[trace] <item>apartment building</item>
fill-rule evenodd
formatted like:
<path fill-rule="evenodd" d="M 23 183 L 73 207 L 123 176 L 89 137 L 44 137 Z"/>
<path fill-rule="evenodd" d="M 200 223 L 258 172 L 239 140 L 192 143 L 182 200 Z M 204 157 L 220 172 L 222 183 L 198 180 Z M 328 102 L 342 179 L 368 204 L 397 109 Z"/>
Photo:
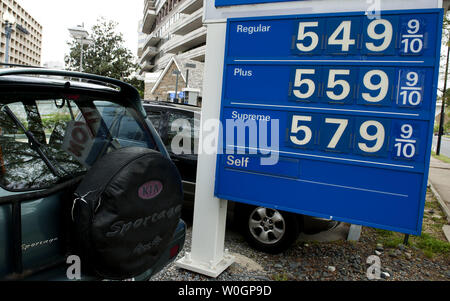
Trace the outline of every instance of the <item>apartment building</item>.
<path fill-rule="evenodd" d="M 138 56 L 142 74 L 146 79 L 146 86 L 145 99 L 169 99 L 174 91 L 198 93 L 201 101 L 203 67 L 205 58 L 206 42 L 206 28 L 202 24 L 203 8 L 203 0 L 145 0 L 143 18 L 141 22 L 141 31 L 146 37 L 139 43 Z M 164 83 L 164 89 L 157 85 Z M 175 86 L 177 81 L 181 87 Z M 176 72 L 181 73 L 176 76 Z"/>
<path fill-rule="evenodd" d="M 15 20 L 15 24 L 12 25 L 12 30 L 9 51 L 9 63 L 13 64 L 17 64 L 37 66 L 41 65 L 42 30 L 42 26 L 26 11 L 14 0 L 0 0 L 0 16 L 1 28 L 0 33 L 0 62 L 5 63 L 6 41 L 5 20 L 3 20 L 3 14 L 6 12 L 13 16 Z"/>

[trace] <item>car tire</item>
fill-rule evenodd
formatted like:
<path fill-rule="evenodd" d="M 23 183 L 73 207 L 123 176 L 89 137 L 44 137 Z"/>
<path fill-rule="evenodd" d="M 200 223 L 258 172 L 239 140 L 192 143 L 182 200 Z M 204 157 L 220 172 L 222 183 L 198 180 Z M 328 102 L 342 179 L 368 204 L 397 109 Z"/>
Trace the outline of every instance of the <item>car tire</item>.
<path fill-rule="evenodd" d="M 86 174 L 73 195 L 71 212 L 72 224 L 76 249 L 72 253 L 81 256 L 84 271 L 104 279 L 121 280 L 139 276 L 156 265 L 167 248 L 179 223 L 182 207 L 183 197 L 181 177 L 174 164 L 160 153 L 154 150 L 138 147 L 129 147 L 114 151 L 104 156 L 96 162 Z"/>
<path fill-rule="evenodd" d="M 286 251 L 297 239 L 301 229 L 301 216 L 295 214 L 267 208 L 244 205 L 240 205 L 236 206 L 235 213 L 238 220 L 238 224 L 246 240 L 252 248 L 270 254 L 277 254 Z"/>

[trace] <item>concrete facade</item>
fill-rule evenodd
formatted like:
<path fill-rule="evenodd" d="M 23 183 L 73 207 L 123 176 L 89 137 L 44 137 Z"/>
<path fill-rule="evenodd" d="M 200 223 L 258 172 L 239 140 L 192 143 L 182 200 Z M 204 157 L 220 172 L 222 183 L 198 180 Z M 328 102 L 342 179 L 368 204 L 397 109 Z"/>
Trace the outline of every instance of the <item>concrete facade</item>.
<path fill-rule="evenodd" d="M 11 36 L 9 52 L 9 63 L 14 64 L 37 66 L 41 66 L 42 40 L 42 26 L 26 11 L 14 0 L 0 0 L 0 16 L 1 24 L 0 47 L 0 62 L 4 63 L 5 61 L 6 44 L 5 23 L 2 16 L 5 11 L 12 15 L 16 19 Z"/>
<path fill-rule="evenodd" d="M 196 104 L 198 106 L 201 102 L 201 95 L 203 80 L 203 76 L 204 64 L 190 60 L 183 60 L 177 57 L 173 57 L 162 72 L 158 73 L 154 80 L 147 82 L 145 90 L 145 100 L 161 100 L 163 101 L 168 100 L 168 94 L 176 91 L 181 92 L 191 91 L 189 92 L 197 91 L 199 98 Z M 177 84 L 177 79 L 175 74 L 174 76 L 174 71 L 180 72 L 178 79 L 178 87 Z M 195 64 L 196 68 L 188 68 L 185 66 L 190 64 Z M 188 86 L 186 83 L 188 80 Z"/>
<path fill-rule="evenodd" d="M 178 87 L 176 87 L 176 76 L 172 75 L 174 71 L 179 71 L 177 65 L 172 61 L 169 66 L 168 70 L 161 77 L 160 81 L 157 85 L 153 85 L 153 90 L 150 91 L 150 97 L 154 99 L 161 100 L 167 100 L 167 93 L 170 91 L 174 91 L 177 89 L 178 93 L 182 91 L 186 84 L 185 78 L 181 73 L 178 77 Z"/>
<path fill-rule="evenodd" d="M 143 18 L 140 22 L 141 26 L 141 32 L 146 35 L 145 41 L 139 43 L 138 55 L 141 68 L 141 73 L 145 78 L 145 98 L 151 100 L 160 99 L 166 99 L 167 92 L 175 90 L 176 77 L 171 75 L 173 70 L 166 70 L 169 64 L 173 64 L 173 58 L 178 64 L 178 68 L 181 73 L 185 85 L 185 63 L 195 64 L 196 68 L 190 68 L 189 88 L 200 89 L 200 98 L 202 93 L 203 71 L 203 63 L 205 58 L 206 42 L 206 29 L 202 24 L 203 8 L 203 0 L 144 0 L 145 6 Z"/>

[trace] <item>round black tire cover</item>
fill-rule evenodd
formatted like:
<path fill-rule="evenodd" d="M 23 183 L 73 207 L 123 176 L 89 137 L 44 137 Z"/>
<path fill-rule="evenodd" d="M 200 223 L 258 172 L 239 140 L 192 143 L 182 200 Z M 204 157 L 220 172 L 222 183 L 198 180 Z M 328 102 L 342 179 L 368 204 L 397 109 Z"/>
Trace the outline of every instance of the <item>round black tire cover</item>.
<path fill-rule="evenodd" d="M 89 268 L 98 276 L 109 279 L 123 279 L 138 276 L 152 267 L 167 247 L 178 224 L 181 213 L 183 197 L 181 178 L 177 169 L 173 163 L 158 152 L 144 148 L 132 147 L 118 150 L 106 155 L 95 163 L 85 176 L 75 193 L 72 214 L 82 265 L 88 264 Z"/>

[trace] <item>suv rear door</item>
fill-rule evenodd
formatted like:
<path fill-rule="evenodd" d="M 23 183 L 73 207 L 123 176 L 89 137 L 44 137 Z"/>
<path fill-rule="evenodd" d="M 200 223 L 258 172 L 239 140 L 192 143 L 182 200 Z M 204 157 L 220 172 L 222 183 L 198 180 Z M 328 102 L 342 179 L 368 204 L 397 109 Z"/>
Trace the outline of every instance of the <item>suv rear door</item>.
<path fill-rule="evenodd" d="M 53 263 L 59 263 L 63 261 L 62 256 L 64 252 L 60 214 L 63 205 L 61 201 L 64 192 L 70 189 L 70 185 L 76 184 L 68 178 L 64 184 L 60 184 L 59 179 L 49 168 L 38 154 L 30 146 L 24 133 L 3 109 L 0 113 L 0 197 L 0 245 L 4 247 L 0 248 L 0 278 L 11 273 L 19 274 L 24 271 L 40 268 Z M 60 134 L 61 125 L 72 118 L 68 109 L 58 109 L 54 99 L 31 101 L 17 98 L 7 105 L 19 120 L 35 137 L 42 145 L 42 149 L 55 165 L 58 172 L 64 171 L 75 175 L 85 171 L 84 166 L 72 158 L 63 150 Z"/>
<path fill-rule="evenodd" d="M 53 94 L 47 98 L 41 94 L 39 100 L 34 100 L 34 95 L 31 91 L 15 97 L 12 103 L 4 102 L 26 129 L 30 131 L 41 145 L 42 150 L 50 160 L 57 173 L 52 172 L 41 156 L 31 147 L 25 134 L 5 111 L 0 112 L 0 279 L 14 275 L 27 275 L 29 271 L 37 272 L 45 268 L 63 263 L 67 244 L 65 223 L 70 219 L 70 215 L 62 216 L 71 210 L 65 207 L 79 181 L 82 174 L 100 157 L 109 150 L 130 146 L 130 138 L 139 146 L 156 149 L 155 143 L 149 132 L 142 129 L 143 125 L 128 112 L 135 111 L 108 101 L 92 99 L 88 96 L 84 101 L 71 101 L 58 98 Z M 106 103 L 109 107 L 118 108 L 107 113 L 99 108 Z M 82 135 L 82 129 L 85 133 L 93 131 L 90 139 L 81 139 L 90 135 Z M 69 110 L 68 103 L 72 104 Z"/>
<path fill-rule="evenodd" d="M 173 160 L 182 175 L 183 180 L 195 183 L 196 179 L 197 159 L 196 151 L 198 140 L 198 134 L 195 123 L 194 112 L 174 109 L 170 109 L 166 112 L 167 124 L 167 133 L 165 138 L 163 141 Z"/>

